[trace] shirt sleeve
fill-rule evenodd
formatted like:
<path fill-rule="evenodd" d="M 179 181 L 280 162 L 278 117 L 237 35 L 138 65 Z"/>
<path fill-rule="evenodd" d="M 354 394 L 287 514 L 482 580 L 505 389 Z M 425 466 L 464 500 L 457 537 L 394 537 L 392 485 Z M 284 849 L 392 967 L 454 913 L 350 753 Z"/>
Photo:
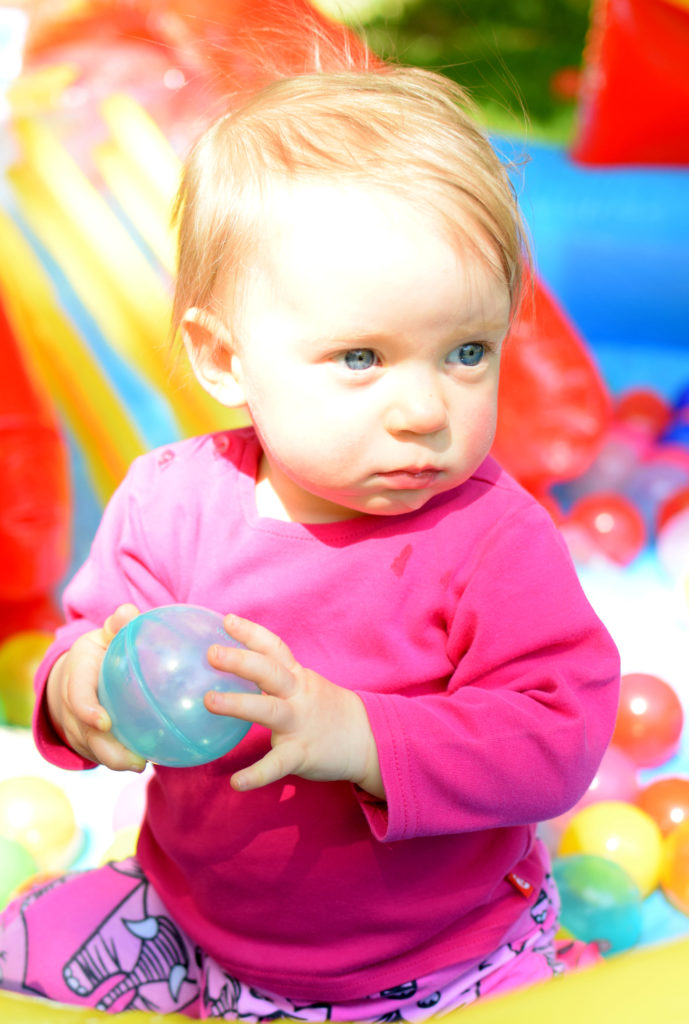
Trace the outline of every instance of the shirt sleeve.
<path fill-rule="evenodd" d="M 448 651 L 455 669 L 444 692 L 422 696 L 360 692 L 376 739 L 386 793 L 386 803 L 359 793 L 360 804 L 376 837 L 386 841 L 521 825 L 549 819 L 569 809 L 588 788 L 612 734 L 616 714 L 620 668 L 617 649 L 583 593 L 564 542 L 546 513 L 539 506 L 514 511 L 485 533 L 469 569 L 456 584 L 453 609 L 448 622 Z"/>
<path fill-rule="evenodd" d="M 39 667 L 34 681 L 36 697 L 33 725 L 35 742 L 39 751 L 46 760 L 63 768 L 74 769 L 94 767 L 93 763 L 84 759 L 65 745 L 53 727 L 48 714 L 45 693 L 48 676 L 57 659 L 71 647 L 78 637 L 91 630 L 100 628 L 108 616 L 122 603 L 132 603 L 142 610 L 173 602 L 163 568 L 154 564 L 147 537 L 157 524 L 147 517 L 149 485 L 152 473 L 150 456 L 134 462 L 127 476 L 107 505 L 87 559 L 64 591 L 63 602 L 66 624 L 60 628 Z"/>

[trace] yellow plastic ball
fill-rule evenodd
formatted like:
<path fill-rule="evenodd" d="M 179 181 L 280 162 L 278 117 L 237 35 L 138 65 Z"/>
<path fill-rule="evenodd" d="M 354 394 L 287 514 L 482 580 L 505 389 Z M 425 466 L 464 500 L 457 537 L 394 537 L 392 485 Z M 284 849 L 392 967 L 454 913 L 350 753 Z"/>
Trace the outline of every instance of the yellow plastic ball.
<path fill-rule="evenodd" d="M 101 865 L 114 861 L 120 861 L 132 857 L 136 853 L 136 849 L 140 827 L 137 825 L 130 824 L 122 828 L 116 832 L 112 841 L 104 853 L 100 861 Z"/>
<path fill-rule="evenodd" d="M 685 821 L 670 833 L 665 839 L 663 865 L 661 875 L 661 886 L 668 901 L 683 913 L 689 916 L 689 821 Z"/>
<path fill-rule="evenodd" d="M 600 856 L 616 863 L 626 871 L 636 884 L 643 899 L 655 889 L 659 882 L 663 858 L 663 838 L 659 827 L 649 815 L 635 806 L 619 801 L 606 801 L 589 805 L 573 817 L 564 832 L 558 852 L 561 857 L 580 853 Z"/>
<path fill-rule="evenodd" d="M 37 776 L 20 776 L 0 781 L 0 836 L 21 843 L 33 857 L 39 871 L 60 872 L 71 865 L 80 851 L 82 838 L 77 826 L 72 805 L 64 792 L 55 784 Z"/>
<path fill-rule="evenodd" d="M 35 673 L 53 638 L 50 632 L 30 630 L 11 635 L 0 644 L 0 695 L 8 724 L 27 727 L 31 725 L 34 702 L 34 694 L 33 681 Z"/>

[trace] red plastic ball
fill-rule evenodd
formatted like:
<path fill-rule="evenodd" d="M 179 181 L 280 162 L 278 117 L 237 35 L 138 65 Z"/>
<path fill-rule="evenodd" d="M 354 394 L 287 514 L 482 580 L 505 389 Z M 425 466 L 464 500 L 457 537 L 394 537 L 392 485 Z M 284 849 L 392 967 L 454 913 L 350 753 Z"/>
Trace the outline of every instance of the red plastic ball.
<path fill-rule="evenodd" d="M 667 523 L 675 516 L 689 508 L 689 486 L 680 488 L 676 491 L 660 505 L 657 516 L 657 531 L 660 532 Z"/>
<path fill-rule="evenodd" d="M 622 676 L 619 708 L 612 743 L 624 750 L 637 765 L 649 767 L 663 763 L 676 753 L 680 743 L 683 725 L 683 711 L 681 702 L 672 687 L 663 680 L 650 674 L 633 673 Z"/>
<path fill-rule="evenodd" d="M 689 822 L 689 777 L 668 777 L 654 781 L 640 791 L 635 803 L 654 819 L 665 836 L 686 821 Z"/>
<path fill-rule="evenodd" d="M 595 552 L 603 555 L 619 565 L 627 565 L 643 551 L 647 538 L 646 530 L 642 516 L 633 503 L 622 495 L 612 492 L 600 492 L 582 497 L 571 508 L 568 521 L 584 534 Z"/>
<path fill-rule="evenodd" d="M 615 418 L 618 423 L 624 423 L 636 429 L 653 438 L 658 437 L 669 423 L 672 417 L 672 410 L 670 405 L 658 392 L 645 388 L 635 388 L 627 391 L 620 396 L 616 403 L 614 411 Z"/>

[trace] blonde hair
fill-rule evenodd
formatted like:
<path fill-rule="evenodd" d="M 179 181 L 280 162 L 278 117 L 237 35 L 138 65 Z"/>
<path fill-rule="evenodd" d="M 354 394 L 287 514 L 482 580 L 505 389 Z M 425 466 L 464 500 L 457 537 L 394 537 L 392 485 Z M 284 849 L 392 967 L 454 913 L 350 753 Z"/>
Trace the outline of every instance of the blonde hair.
<path fill-rule="evenodd" d="M 215 300 L 219 283 L 233 299 L 232 321 L 239 310 L 242 275 L 271 226 L 261 221 L 264 199 L 272 182 L 328 179 L 361 183 L 381 188 L 436 216 L 456 244 L 473 246 L 505 281 L 515 310 L 518 304 L 527 245 L 514 190 L 507 170 L 476 121 L 474 107 L 461 87 L 439 74 L 414 68 L 387 67 L 375 70 L 309 73 L 276 81 L 213 124 L 197 142 L 187 162 L 174 213 L 179 221 L 178 274 L 171 327 L 176 331 L 187 309 L 193 307 L 219 316 Z"/>

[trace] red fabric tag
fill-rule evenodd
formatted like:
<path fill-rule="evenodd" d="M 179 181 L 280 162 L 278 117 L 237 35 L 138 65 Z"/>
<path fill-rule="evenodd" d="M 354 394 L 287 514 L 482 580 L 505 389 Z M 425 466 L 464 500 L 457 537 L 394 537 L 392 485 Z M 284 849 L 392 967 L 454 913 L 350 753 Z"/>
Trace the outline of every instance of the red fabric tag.
<path fill-rule="evenodd" d="M 534 892 L 534 886 L 525 879 L 511 871 L 506 877 L 506 880 L 526 899 L 530 899 Z"/>

